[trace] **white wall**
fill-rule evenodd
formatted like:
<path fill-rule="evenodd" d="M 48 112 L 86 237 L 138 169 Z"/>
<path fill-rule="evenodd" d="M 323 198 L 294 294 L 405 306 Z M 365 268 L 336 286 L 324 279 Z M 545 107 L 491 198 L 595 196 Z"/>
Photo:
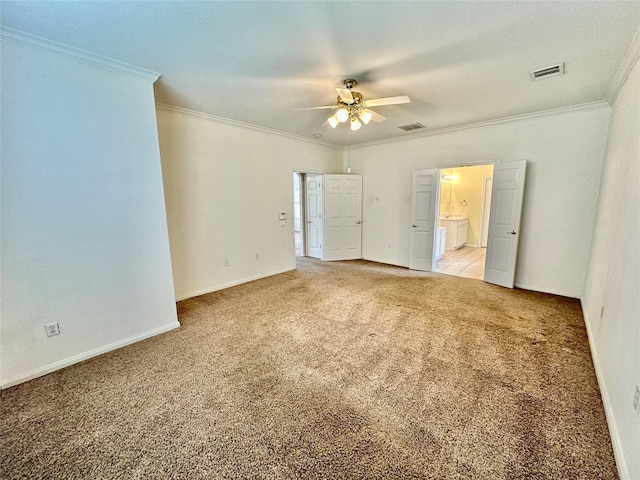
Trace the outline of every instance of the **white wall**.
<path fill-rule="evenodd" d="M 293 193 L 292 172 L 339 173 L 342 169 L 342 150 L 289 137 L 223 122 L 201 114 L 159 106 L 158 123 L 176 296 L 182 299 L 295 268 L 293 220 Z M 280 226 L 278 212 L 287 212 L 286 227 Z M 229 267 L 224 266 L 224 258 L 229 259 Z"/>
<path fill-rule="evenodd" d="M 602 392 L 622 479 L 640 479 L 640 410 L 634 412 L 633 401 L 636 387 L 640 388 L 640 92 L 640 64 L 637 63 L 619 94 L 613 106 L 600 193 L 597 218 L 582 303 L 590 338 L 592 353 Z"/>
<path fill-rule="evenodd" d="M 504 161 L 523 159 L 528 161 L 518 263 L 516 273 L 516 285 L 524 288 L 575 297 L 581 295 L 594 222 L 600 175 L 603 161 L 609 113 L 609 107 L 603 105 L 477 127 L 446 132 L 397 141 L 351 148 L 349 160 L 353 173 L 363 174 L 363 255 L 366 259 L 404 266 L 408 266 L 412 169 L 454 166 L 464 163 L 500 159 Z"/>
<path fill-rule="evenodd" d="M 178 326 L 175 308 L 157 136 L 152 78 L 123 70 L 100 60 L 96 69 L 88 56 L 76 57 L 74 53 L 47 50 L 40 41 L 33 45 L 13 42 L 18 38 L 3 31 L 2 54 L 2 114 L 1 151 L 2 261 L 0 382 L 3 388 L 131 342 Z M 46 338 L 44 323 L 59 321 L 61 335 Z"/>

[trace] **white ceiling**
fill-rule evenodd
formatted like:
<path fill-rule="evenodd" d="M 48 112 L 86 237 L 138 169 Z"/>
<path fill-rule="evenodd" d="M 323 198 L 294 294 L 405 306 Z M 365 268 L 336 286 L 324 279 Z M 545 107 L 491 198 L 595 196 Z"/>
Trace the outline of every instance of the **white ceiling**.
<path fill-rule="evenodd" d="M 1 24 L 163 74 L 156 86 L 157 101 L 310 138 L 320 133 L 323 141 L 337 145 L 354 144 L 407 135 L 398 126 L 418 122 L 431 130 L 606 99 L 617 70 L 640 24 L 640 2 L 525 2 L 400 2 L 289 2 L 57 1 L 1 1 Z M 351 133 L 346 125 L 321 127 L 330 110 L 297 111 L 293 108 L 336 103 L 335 89 L 346 77 L 358 80 L 357 89 L 366 99 L 409 94 L 411 104 L 375 108 L 388 119 Z M 531 82 L 528 71 L 565 61 L 567 75 Z"/>

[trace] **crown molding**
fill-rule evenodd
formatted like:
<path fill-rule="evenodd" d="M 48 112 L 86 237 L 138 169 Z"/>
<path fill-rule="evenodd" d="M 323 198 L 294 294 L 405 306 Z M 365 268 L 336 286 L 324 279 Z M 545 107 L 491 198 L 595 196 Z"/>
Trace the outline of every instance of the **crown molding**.
<path fill-rule="evenodd" d="M 442 128 L 430 130 L 409 135 L 400 136 L 356 144 L 342 146 L 323 141 L 239 121 L 168 104 L 156 102 L 156 108 L 206 119 L 229 125 L 239 126 L 253 130 L 329 147 L 344 151 L 351 149 L 410 140 L 418 138 L 464 130 L 523 120 L 534 118 L 580 111 L 592 110 L 610 106 L 606 99 L 582 104 L 545 110 L 512 116 Z"/>
<path fill-rule="evenodd" d="M 214 115 L 168 104 L 156 102 L 156 107 L 163 110 L 174 112 L 213 121 L 219 123 L 240 127 L 252 130 L 275 135 L 287 138 L 333 148 L 343 151 L 343 147 L 335 145 L 331 143 L 286 132 L 240 121 Z"/>
<path fill-rule="evenodd" d="M 614 103 L 618 94 L 624 85 L 631 72 L 640 58 L 640 28 L 639 28 L 627 50 L 611 84 L 607 98 L 610 104 Z"/>
<path fill-rule="evenodd" d="M 36 50 L 69 58 L 85 65 L 115 73 L 129 75 L 146 78 L 154 82 L 160 77 L 160 74 L 152 71 L 114 60 L 110 58 L 98 55 L 24 32 L 2 25 L 0 28 L 0 37 L 3 42 L 8 42 Z"/>
<path fill-rule="evenodd" d="M 463 130 L 488 126 L 547 116 L 562 114 L 571 112 L 592 110 L 610 106 L 606 99 L 582 104 L 539 111 L 523 114 L 476 122 L 447 127 L 419 132 L 417 133 L 350 145 L 348 148 L 360 148 L 389 143 L 399 142 L 404 141 Z"/>

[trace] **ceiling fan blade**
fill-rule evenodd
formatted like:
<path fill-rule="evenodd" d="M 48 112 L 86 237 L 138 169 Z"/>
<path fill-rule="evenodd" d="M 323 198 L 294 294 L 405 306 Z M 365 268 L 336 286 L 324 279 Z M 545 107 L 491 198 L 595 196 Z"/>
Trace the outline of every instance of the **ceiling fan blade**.
<path fill-rule="evenodd" d="M 365 102 L 368 107 L 372 107 L 379 106 L 401 104 L 410 103 L 410 98 L 404 94 L 403 96 L 387 97 L 368 100 Z"/>
<path fill-rule="evenodd" d="M 294 108 L 293 110 L 297 111 L 306 110 L 328 109 L 333 109 L 337 108 L 336 105 L 331 105 L 329 106 L 324 106 L 310 107 Z"/>
<path fill-rule="evenodd" d="M 367 108 L 366 112 L 370 112 L 372 115 L 371 120 L 373 120 L 375 122 L 379 123 L 387 119 L 386 118 L 386 117 L 378 113 L 368 109 Z"/>
<path fill-rule="evenodd" d="M 336 87 L 336 90 L 338 94 L 344 103 L 348 104 L 352 104 L 354 100 L 351 92 L 350 89 Z"/>

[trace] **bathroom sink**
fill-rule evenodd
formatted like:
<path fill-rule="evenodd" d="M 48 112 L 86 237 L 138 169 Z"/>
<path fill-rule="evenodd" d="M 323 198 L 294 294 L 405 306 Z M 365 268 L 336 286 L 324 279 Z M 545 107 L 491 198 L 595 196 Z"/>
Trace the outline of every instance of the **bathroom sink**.
<path fill-rule="evenodd" d="M 440 215 L 439 218 L 441 220 L 464 220 L 468 219 L 468 215 Z"/>

